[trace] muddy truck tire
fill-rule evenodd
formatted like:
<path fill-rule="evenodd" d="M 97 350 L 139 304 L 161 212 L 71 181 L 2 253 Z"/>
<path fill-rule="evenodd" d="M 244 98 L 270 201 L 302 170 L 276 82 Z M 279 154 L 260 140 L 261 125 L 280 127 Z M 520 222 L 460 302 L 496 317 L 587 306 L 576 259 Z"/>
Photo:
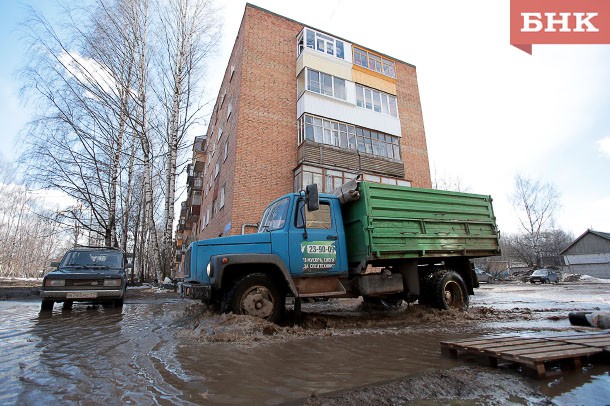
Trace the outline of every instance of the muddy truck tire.
<path fill-rule="evenodd" d="M 254 273 L 248 275 L 237 281 L 226 297 L 222 307 L 225 312 L 231 311 L 235 314 L 249 315 L 255 317 L 261 318 L 274 323 L 279 321 L 284 313 L 285 303 L 285 296 L 269 276 L 261 273 Z"/>
<path fill-rule="evenodd" d="M 431 281 L 430 286 L 432 290 L 427 293 L 430 306 L 441 310 L 458 309 L 466 309 L 469 304 L 469 296 L 464 282 L 461 276 L 457 273 L 453 271 L 442 271 L 436 273 Z"/>

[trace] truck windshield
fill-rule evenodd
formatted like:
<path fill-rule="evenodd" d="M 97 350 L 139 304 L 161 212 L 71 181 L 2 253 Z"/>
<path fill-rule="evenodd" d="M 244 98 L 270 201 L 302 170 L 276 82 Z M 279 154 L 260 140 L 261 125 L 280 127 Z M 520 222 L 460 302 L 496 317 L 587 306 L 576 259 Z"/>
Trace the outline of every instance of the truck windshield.
<path fill-rule="evenodd" d="M 271 231 L 279 229 L 283 227 L 286 221 L 289 204 L 289 198 L 284 198 L 279 200 L 271 205 L 264 211 L 260 225 L 258 231 L 259 233 Z"/>

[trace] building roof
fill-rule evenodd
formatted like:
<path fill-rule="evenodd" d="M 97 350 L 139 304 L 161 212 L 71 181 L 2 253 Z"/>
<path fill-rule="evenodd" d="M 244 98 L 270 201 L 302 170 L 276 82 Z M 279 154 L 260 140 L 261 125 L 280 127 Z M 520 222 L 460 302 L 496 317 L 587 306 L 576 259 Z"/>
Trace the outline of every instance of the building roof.
<path fill-rule="evenodd" d="M 562 251 L 561 250 L 560 255 L 563 254 L 575 245 L 583 238 L 588 234 L 592 234 L 607 240 L 610 241 L 610 233 L 595 231 L 591 229 L 589 229 L 586 231 L 578 237 L 569 245 Z"/>

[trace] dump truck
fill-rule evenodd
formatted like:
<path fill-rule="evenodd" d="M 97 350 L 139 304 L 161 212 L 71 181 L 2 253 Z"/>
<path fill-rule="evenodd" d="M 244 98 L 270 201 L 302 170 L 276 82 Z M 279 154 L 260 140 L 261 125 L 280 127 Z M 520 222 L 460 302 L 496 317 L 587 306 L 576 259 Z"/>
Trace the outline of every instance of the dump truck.
<path fill-rule="evenodd" d="M 343 185 L 332 194 L 318 193 L 316 184 L 307 186 L 306 190 L 281 196 L 269 204 L 262 214 L 256 233 L 199 240 L 191 243 L 186 252 L 184 265 L 185 279 L 181 286 L 183 296 L 200 300 L 223 312 L 249 315 L 276 322 L 283 318 L 287 298 L 294 302 L 294 311 L 299 313 L 302 299 L 361 297 L 366 301 L 391 307 L 417 301 L 421 304 L 440 309 L 465 308 L 478 285 L 471 259 L 500 254 L 499 236 L 490 196 L 365 182 L 358 178 Z"/>

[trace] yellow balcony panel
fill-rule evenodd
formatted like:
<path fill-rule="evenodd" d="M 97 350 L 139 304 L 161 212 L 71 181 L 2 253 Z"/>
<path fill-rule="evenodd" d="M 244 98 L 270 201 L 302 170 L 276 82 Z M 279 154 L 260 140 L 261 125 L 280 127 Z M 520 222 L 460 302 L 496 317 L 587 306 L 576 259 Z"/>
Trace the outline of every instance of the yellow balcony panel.
<path fill-rule="evenodd" d="M 352 81 L 352 64 L 343 60 L 338 59 L 334 57 L 327 57 L 319 52 L 306 48 L 299 57 L 297 61 L 296 76 L 306 67 L 322 72 L 350 81 Z"/>
<path fill-rule="evenodd" d="M 397 95 L 396 79 L 384 75 L 375 71 L 357 65 L 353 65 L 352 73 L 353 81 L 362 85 L 376 89 L 393 95 Z"/>

